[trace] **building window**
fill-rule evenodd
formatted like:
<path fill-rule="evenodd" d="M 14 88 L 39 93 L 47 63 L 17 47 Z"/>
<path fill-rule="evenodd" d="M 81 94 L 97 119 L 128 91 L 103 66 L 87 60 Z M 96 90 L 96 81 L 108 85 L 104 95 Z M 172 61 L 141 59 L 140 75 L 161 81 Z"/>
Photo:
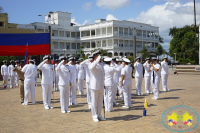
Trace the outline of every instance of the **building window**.
<path fill-rule="evenodd" d="M 4 22 L 0 22 L 0 27 L 4 27 Z"/>

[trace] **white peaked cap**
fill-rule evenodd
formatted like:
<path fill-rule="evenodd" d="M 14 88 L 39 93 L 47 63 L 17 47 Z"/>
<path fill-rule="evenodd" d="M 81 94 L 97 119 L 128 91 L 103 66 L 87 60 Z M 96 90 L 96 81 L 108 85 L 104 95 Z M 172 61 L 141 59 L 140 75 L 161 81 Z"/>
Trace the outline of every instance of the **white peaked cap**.
<path fill-rule="evenodd" d="M 109 62 L 112 61 L 112 58 L 105 58 L 104 60 L 105 62 Z"/>
<path fill-rule="evenodd" d="M 123 58 L 122 60 L 127 63 L 130 63 L 130 60 L 126 58 Z"/>

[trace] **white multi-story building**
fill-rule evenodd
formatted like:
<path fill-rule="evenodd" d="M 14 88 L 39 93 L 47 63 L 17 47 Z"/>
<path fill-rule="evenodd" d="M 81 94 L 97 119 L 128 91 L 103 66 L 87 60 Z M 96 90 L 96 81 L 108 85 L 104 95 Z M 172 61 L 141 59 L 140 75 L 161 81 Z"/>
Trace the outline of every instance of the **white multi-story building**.
<path fill-rule="evenodd" d="M 78 50 L 82 44 L 84 47 L 83 51 L 85 55 L 90 55 L 92 50 L 100 48 L 107 50 L 110 55 L 115 56 L 134 55 L 134 42 L 136 42 L 136 52 L 141 51 L 143 46 L 146 46 L 149 52 L 153 53 L 159 42 L 159 28 L 148 24 L 141 23 L 129 21 L 120 21 L 116 20 L 106 21 L 105 19 L 101 19 L 95 20 L 95 23 L 80 26 L 76 26 L 71 23 L 71 14 L 64 12 L 53 12 L 53 13 L 45 15 L 45 23 L 32 23 L 28 25 L 18 25 L 18 28 L 27 29 L 34 29 L 38 32 L 48 32 L 48 26 L 51 25 L 51 51 L 52 55 L 56 54 L 59 56 L 64 54 L 64 49 L 66 49 L 65 54 L 69 55 L 72 54 L 79 54 Z M 134 36 L 136 36 L 136 41 L 134 40 Z"/>

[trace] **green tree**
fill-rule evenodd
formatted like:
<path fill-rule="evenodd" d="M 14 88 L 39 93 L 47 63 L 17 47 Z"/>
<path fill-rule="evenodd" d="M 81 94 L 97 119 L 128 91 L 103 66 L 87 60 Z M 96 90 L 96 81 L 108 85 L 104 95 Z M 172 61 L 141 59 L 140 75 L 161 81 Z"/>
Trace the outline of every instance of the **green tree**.
<path fill-rule="evenodd" d="M 149 52 L 146 47 L 147 46 L 143 46 L 141 51 L 139 52 L 142 53 L 143 53 L 143 59 L 144 59 L 150 56 Z"/>
<path fill-rule="evenodd" d="M 186 26 L 183 27 L 178 29 L 177 30 L 176 34 L 175 34 L 170 42 L 169 54 L 171 57 L 175 57 L 174 53 L 176 53 L 176 59 L 183 58 L 188 59 L 184 61 L 181 59 L 179 60 L 184 62 L 186 61 L 190 61 L 188 62 L 196 64 L 198 63 L 198 56 L 199 46 L 198 41 L 199 40 L 195 41 L 195 29 L 193 25 L 191 26 L 186 25 Z M 197 32 L 199 32 L 198 30 L 198 26 L 197 28 Z"/>
<path fill-rule="evenodd" d="M 163 49 L 162 45 L 159 44 L 156 48 L 155 51 L 155 53 L 159 56 L 163 54 L 165 50 Z"/>
<path fill-rule="evenodd" d="M 169 30 L 169 36 L 174 37 L 174 36 L 177 32 L 177 28 L 175 27 L 171 28 Z"/>
<path fill-rule="evenodd" d="M 84 46 L 80 46 L 80 49 L 77 51 L 80 53 L 81 57 L 85 57 L 83 49 L 84 49 Z"/>

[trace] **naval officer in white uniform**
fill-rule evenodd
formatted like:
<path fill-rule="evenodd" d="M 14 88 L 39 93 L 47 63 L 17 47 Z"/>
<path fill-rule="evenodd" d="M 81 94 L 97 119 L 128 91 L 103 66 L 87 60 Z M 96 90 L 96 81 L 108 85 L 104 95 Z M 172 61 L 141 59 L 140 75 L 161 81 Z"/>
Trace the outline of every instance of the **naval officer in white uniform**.
<path fill-rule="evenodd" d="M 93 62 L 93 56 L 89 56 L 88 58 L 90 58 L 80 63 L 80 65 L 84 67 L 86 75 L 86 80 L 85 78 L 86 85 L 87 99 L 88 104 L 88 108 L 91 109 L 91 98 L 90 83 L 90 71 L 88 67 L 90 64 L 91 63 Z"/>
<path fill-rule="evenodd" d="M 43 57 L 43 60 L 45 60 L 38 65 L 38 69 L 42 70 L 42 79 L 41 84 L 43 92 L 43 100 L 44 108 L 48 110 L 49 109 L 53 109 L 53 107 L 51 107 L 51 97 L 53 86 L 53 74 L 54 72 L 53 65 L 50 64 L 51 56 L 50 56 L 47 55 Z"/>
<path fill-rule="evenodd" d="M 117 59 L 117 62 L 120 69 L 120 72 L 118 74 L 118 86 L 119 94 L 119 98 L 117 99 L 123 99 L 123 89 L 121 85 L 121 71 L 124 66 L 123 67 L 122 60 L 121 59 Z"/>
<path fill-rule="evenodd" d="M 77 67 L 78 71 L 78 86 L 79 94 L 85 94 L 83 92 L 84 78 L 84 67 L 83 66 L 79 64 L 78 66 L 77 64 L 78 69 Z M 80 64 L 83 60 L 83 58 L 80 58 L 79 61 Z"/>
<path fill-rule="evenodd" d="M 103 91 L 105 91 L 104 95 L 105 111 L 112 112 L 110 111 L 114 111 L 113 107 L 114 99 L 116 97 L 116 93 L 115 89 L 117 89 L 117 85 L 116 87 L 114 84 L 115 84 L 113 76 L 114 76 L 115 72 L 118 72 L 119 69 L 120 68 L 116 67 L 114 63 L 113 63 L 112 67 L 111 64 L 112 58 L 106 58 L 104 59 L 105 65 L 103 66 L 105 75 L 104 82 L 105 90 Z M 114 95 L 115 97 L 112 96 Z M 116 88 L 114 88 L 115 86 Z"/>
<path fill-rule="evenodd" d="M 11 60 L 10 63 L 11 63 L 8 67 L 8 73 L 10 77 L 10 88 L 15 88 L 14 84 L 15 80 L 16 72 L 13 71 L 14 67 L 14 60 Z"/>
<path fill-rule="evenodd" d="M 29 89 L 31 92 L 31 98 L 32 104 L 35 104 L 35 77 L 37 74 L 37 70 L 34 64 L 34 61 L 33 60 L 29 60 L 29 64 L 27 64 L 23 67 L 21 71 L 22 71 L 23 74 L 24 72 L 24 79 L 25 77 L 24 84 L 24 103 L 21 104 L 23 105 L 28 105 Z"/>
<path fill-rule="evenodd" d="M 145 92 L 149 94 L 152 93 L 150 89 L 151 77 L 151 72 L 148 71 L 150 66 L 150 58 L 146 58 L 145 60 L 147 61 L 143 64 L 143 66 L 145 70 L 144 78 L 145 80 Z"/>
<path fill-rule="evenodd" d="M 142 94 L 141 90 L 143 77 L 143 68 L 141 63 L 139 62 L 141 62 L 140 57 L 137 57 L 136 60 L 135 64 L 134 62 L 135 72 L 135 79 L 136 89 L 136 93 L 137 95 L 141 95 Z"/>
<path fill-rule="evenodd" d="M 131 99 L 132 83 L 132 66 L 131 68 L 128 64 L 130 63 L 130 60 L 126 58 L 121 59 L 125 62 L 123 62 L 124 64 L 124 68 L 122 68 L 121 75 L 122 75 L 121 82 L 121 86 L 123 87 L 124 101 L 124 106 L 121 107 L 126 108 L 132 107 L 131 106 Z"/>
<path fill-rule="evenodd" d="M 169 89 L 167 87 L 167 82 L 169 73 L 168 70 L 168 62 L 167 57 L 164 57 L 164 61 L 161 62 L 161 73 L 162 85 L 163 91 L 169 91 Z"/>
<path fill-rule="evenodd" d="M 90 75 L 90 80 L 91 98 L 91 107 L 92 117 L 94 122 L 99 122 L 99 120 L 107 120 L 101 116 L 102 105 L 103 101 L 104 83 L 104 71 L 100 64 L 99 63 L 101 59 L 100 53 L 99 50 L 92 54 L 94 58 L 94 61 L 89 65 Z"/>
<path fill-rule="evenodd" d="M 59 60 L 57 59 L 55 59 L 55 72 L 54 73 L 55 77 L 55 81 L 54 84 L 55 82 L 56 91 L 59 91 L 59 86 L 58 85 L 59 79 L 59 75 L 56 69 L 59 63 Z"/>
<path fill-rule="evenodd" d="M 7 61 L 5 60 L 4 59 L 3 64 L 1 67 L 1 74 L 5 83 L 2 84 L 4 84 L 4 88 L 6 88 L 8 83 L 8 72 Z"/>
<path fill-rule="evenodd" d="M 114 57 L 112 58 L 112 62 L 111 67 L 112 65 L 114 69 L 115 67 L 115 71 L 113 75 L 113 81 L 114 83 L 112 91 L 113 89 L 113 99 L 112 97 L 113 101 L 113 105 L 117 105 L 120 103 L 116 103 L 116 101 L 115 100 L 118 88 L 118 79 L 119 79 L 118 75 L 120 71 L 120 69 L 118 65 L 117 63 L 116 65 L 116 58 Z"/>
<path fill-rule="evenodd" d="M 69 99 L 69 104 L 72 105 L 77 105 L 76 101 L 75 103 L 76 97 L 76 91 L 77 87 L 76 80 L 76 74 L 77 72 L 75 62 L 75 57 L 71 57 L 70 59 L 69 57 L 70 62 L 68 64 L 70 68 L 70 82 L 72 87 L 71 90 L 72 94 Z"/>
<path fill-rule="evenodd" d="M 58 83 L 60 91 L 60 97 L 61 111 L 62 113 L 71 112 L 68 109 L 69 102 L 69 98 L 70 84 L 70 69 L 68 65 L 66 65 L 68 62 L 68 60 L 66 56 L 61 56 L 59 59 L 61 62 L 57 65 L 56 70 L 58 73 L 59 77 L 59 81 Z"/>
<path fill-rule="evenodd" d="M 154 100 L 157 100 L 159 97 L 159 92 L 160 78 L 160 66 L 157 62 L 157 58 L 156 57 L 152 57 L 153 63 L 153 64 L 151 63 L 149 68 L 149 72 L 151 72 L 151 84 L 153 91 L 154 95 L 155 96 L 151 98 Z"/>
<path fill-rule="evenodd" d="M 16 86 L 19 86 L 19 80 L 17 72 L 15 72 L 16 76 L 15 74 L 15 80 Z M 17 66 L 19 69 L 20 65 L 19 67 L 20 63 L 19 65 L 19 60 L 16 60 L 15 63 L 16 63 L 15 68 Z"/>

